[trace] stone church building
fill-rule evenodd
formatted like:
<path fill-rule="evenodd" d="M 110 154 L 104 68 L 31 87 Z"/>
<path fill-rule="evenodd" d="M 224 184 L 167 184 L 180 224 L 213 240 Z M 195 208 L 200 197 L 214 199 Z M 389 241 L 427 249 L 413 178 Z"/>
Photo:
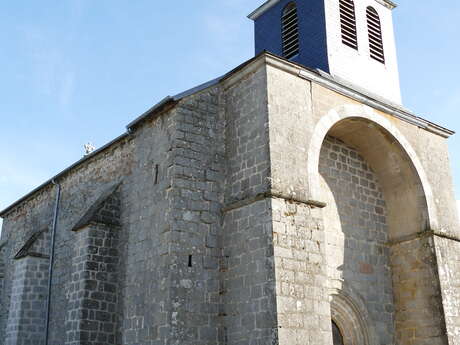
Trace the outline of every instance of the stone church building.
<path fill-rule="evenodd" d="M 388 0 L 268 0 L 249 16 L 255 23 L 255 57 L 219 78 L 178 95 L 167 98 L 127 125 L 126 133 L 88 155 L 0 213 L 4 220 L 0 248 L 0 343 L 7 345 L 442 345 L 460 345 L 460 233 L 446 140 L 453 132 L 413 114 L 402 106 L 391 14 L 396 5 Z"/>

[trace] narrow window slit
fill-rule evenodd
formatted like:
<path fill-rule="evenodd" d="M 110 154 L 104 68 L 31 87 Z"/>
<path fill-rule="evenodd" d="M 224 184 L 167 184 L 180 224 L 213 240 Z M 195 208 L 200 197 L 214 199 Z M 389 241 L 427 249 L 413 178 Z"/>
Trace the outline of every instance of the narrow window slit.
<path fill-rule="evenodd" d="M 154 184 L 158 184 L 159 172 L 159 165 L 157 164 L 155 165 L 154 176 L 155 174 L 154 179 Z"/>
<path fill-rule="evenodd" d="M 188 267 L 192 267 L 192 255 L 189 255 L 188 260 Z"/>

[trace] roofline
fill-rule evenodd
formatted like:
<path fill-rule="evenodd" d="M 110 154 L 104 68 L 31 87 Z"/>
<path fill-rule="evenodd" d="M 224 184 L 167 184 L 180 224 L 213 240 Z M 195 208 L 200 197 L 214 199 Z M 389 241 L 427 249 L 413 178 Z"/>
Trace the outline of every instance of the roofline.
<path fill-rule="evenodd" d="M 128 131 L 129 132 L 133 131 L 142 121 L 165 107 L 169 105 L 174 105 L 182 99 L 186 97 L 216 85 L 220 83 L 224 79 L 238 70 L 249 64 L 253 61 L 259 58 L 259 56 L 264 54 L 266 52 L 262 52 L 256 56 L 240 65 L 222 76 L 209 81 L 204 83 L 185 91 L 174 96 L 168 96 L 131 122 L 126 126 Z"/>
<path fill-rule="evenodd" d="M 181 99 L 215 85 L 228 78 L 241 70 L 255 61 L 261 59 L 265 59 L 266 63 L 289 72 L 295 74 L 299 77 L 315 82 L 327 88 L 387 113 L 401 120 L 417 126 L 440 136 L 447 138 L 455 133 L 455 132 L 417 116 L 410 111 L 387 100 L 366 92 L 352 85 L 336 79 L 325 72 L 309 68 L 297 63 L 293 62 L 269 52 L 265 51 L 241 64 L 223 76 L 215 79 L 172 97 L 170 96 L 166 97 L 139 117 L 127 125 L 127 131 L 100 148 L 85 156 L 24 196 L 0 212 L 0 217 L 4 217 L 8 213 L 14 208 L 31 197 L 36 193 L 47 186 L 52 184 L 52 180 L 58 180 L 70 171 L 109 148 L 113 145 L 129 137 L 144 120 L 154 115 L 158 115 L 164 111 L 169 104 L 173 108 Z"/>
<path fill-rule="evenodd" d="M 268 0 L 260 6 L 255 10 L 248 15 L 247 17 L 252 20 L 256 20 L 257 18 L 268 10 L 280 1 L 281 0 Z"/>
<path fill-rule="evenodd" d="M 173 98 L 175 97 L 167 96 L 158 103 L 149 109 L 134 120 L 129 123 L 126 127 L 127 128 L 127 132 L 131 132 L 134 131 L 136 126 L 151 115 L 159 111 L 169 105 L 171 105 L 175 103 L 177 101 Z"/>
<path fill-rule="evenodd" d="M 47 186 L 52 184 L 52 181 L 58 180 L 71 170 L 87 161 L 110 147 L 120 141 L 130 136 L 141 123 L 148 118 L 165 110 L 169 106 L 173 107 L 182 99 L 188 96 L 213 86 L 230 75 L 235 73 L 261 56 L 265 54 L 265 52 L 263 52 L 258 55 L 246 61 L 227 73 L 221 77 L 212 80 L 185 91 L 174 96 L 168 96 L 152 107 L 127 125 L 127 131 L 98 149 L 80 159 L 50 179 L 40 185 L 4 209 L 0 211 L 0 219 L 8 213 L 14 208 L 31 197 L 38 192 Z"/>
<path fill-rule="evenodd" d="M 269 62 L 270 65 L 283 69 L 302 78 L 315 82 L 333 91 L 387 113 L 399 119 L 443 137 L 448 138 L 456 132 L 441 126 L 415 115 L 413 112 L 384 98 L 378 96 L 335 77 L 319 69 L 315 70 L 306 67 L 298 63 L 290 61 L 280 56 L 270 53 L 265 54 L 273 59 L 273 62 Z"/>
<path fill-rule="evenodd" d="M 47 186 L 52 184 L 52 182 L 58 180 L 71 170 L 104 151 L 114 144 L 128 137 L 129 133 L 126 132 L 111 141 L 100 148 L 85 156 L 62 171 L 50 179 L 43 183 L 21 198 L 0 212 L 0 217 L 2 217 L 9 212 L 14 208 L 31 197 L 31 196 Z"/>
<path fill-rule="evenodd" d="M 255 20 L 268 10 L 278 3 L 278 2 L 282 0 L 268 0 L 260 6 L 255 10 L 248 15 L 248 19 Z M 383 5 L 392 10 L 393 9 L 397 7 L 397 4 L 390 0 L 374 0 L 376 1 Z"/>

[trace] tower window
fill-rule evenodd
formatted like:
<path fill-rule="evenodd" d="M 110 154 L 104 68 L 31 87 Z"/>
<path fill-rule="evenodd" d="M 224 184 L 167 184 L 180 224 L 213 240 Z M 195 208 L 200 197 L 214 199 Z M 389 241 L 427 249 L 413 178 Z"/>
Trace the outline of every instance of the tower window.
<path fill-rule="evenodd" d="M 291 1 L 285 8 L 283 12 L 282 19 L 282 40 L 283 56 L 288 59 L 289 59 L 299 54 L 299 38 L 298 21 L 297 8 L 295 3 Z"/>
<path fill-rule="evenodd" d="M 379 16 L 377 12 L 374 8 L 369 6 L 366 11 L 367 19 L 368 31 L 369 39 L 370 57 L 384 64 L 385 60 L 383 44 L 381 28 L 381 24 Z"/>
<path fill-rule="evenodd" d="M 340 19 L 341 27 L 342 43 L 354 49 L 358 49 L 357 33 L 356 24 L 355 8 L 353 0 L 340 0 Z"/>

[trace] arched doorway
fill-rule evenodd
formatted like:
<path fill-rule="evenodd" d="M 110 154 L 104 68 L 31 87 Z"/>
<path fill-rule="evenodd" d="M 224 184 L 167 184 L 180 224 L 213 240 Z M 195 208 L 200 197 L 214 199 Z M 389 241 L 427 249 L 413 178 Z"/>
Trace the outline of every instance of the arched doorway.
<path fill-rule="evenodd" d="M 331 322 L 333 345 L 369 345 L 377 343 L 374 330 L 369 324 L 368 320 L 369 316 L 367 313 L 365 305 L 357 296 L 353 297 L 342 290 L 332 288 L 330 297 L 331 315 Z"/>

